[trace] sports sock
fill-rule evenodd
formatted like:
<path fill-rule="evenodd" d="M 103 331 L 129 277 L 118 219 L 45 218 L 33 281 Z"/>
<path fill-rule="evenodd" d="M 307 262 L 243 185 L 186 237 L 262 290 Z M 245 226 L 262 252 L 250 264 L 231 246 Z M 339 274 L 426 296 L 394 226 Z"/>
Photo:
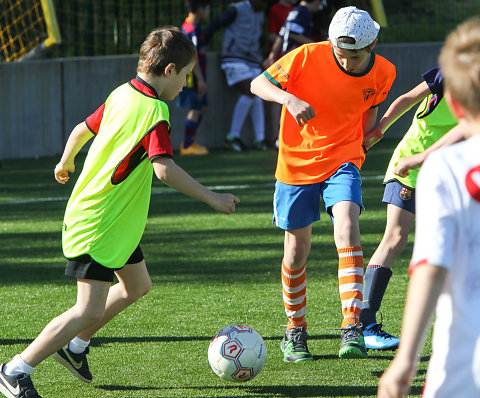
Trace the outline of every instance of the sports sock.
<path fill-rule="evenodd" d="M 188 119 L 186 119 L 185 122 L 184 146 L 186 149 L 193 141 L 194 143 L 196 131 L 198 127 L 198 122 Z"/>
<path fill-rule="evenodd" d="M 229 134 L 230 138 L 239 138 L 242 126 L 247 115 L 248 114 L 253 103 L 253 98 L 246 95 L 241 95 L 237 101 L 236 105 L 235 105 L 233 114 L 232 118 L 231 127 Z"/>
<path fill-rule="evenodd" d="M 264 107 L 263 100 L 259 97 L 255 96 L 253 100 L 253 105 L 252 105 L 250 114 L 255 135 L 255 140 L 260 142 L 265 140 L 265 120 Z"/>
<path fill-rule="evenodd" d="M 368 265 L 365 273 L 363 293 L 363 308 L 360 318 L 363 328 L 373 323 L 376 323 L 376 314 L 379 310 L 388 284 L 392 274 L 392 272 L 390 268 L 380 265 Z"/>
<path fill-rule="evenodd" d="M 305 320 L 306 310 L 306 267 L 305 263 L 299 270 L 292 270 L 286 267 L 282 260 L 282 277 L 283 299 L 286 314 L 288 318 L 288 322 L 287 329 L 293 329 L 299 327 L 306 327 L 307 325 Z"/>
<path fill-rule="evenodd" d="M 362 310 L 363 269 L 363 256 L 362 247 L 349 247 L 337 249 L 339 260 L 338 276 L 340 297 L 342 305 L 342 311 L 343 315 L 342 328 L 358 323 L 360 314 Z"/>
<path fill-rule="evenodd" d="M 9 376 L 15 376 L 21 374 L 25 374 L 23 373 L 30 375 L 35 369 L 36 368 L 32 367 L 25 362 L 20 356 L 21 355 L 17 355 L 9 362 L 8 362 L 4 368 L 4 373 Z"/>
<path fill-rule="evenodd" d="M 90 343 L 90 339 L 89 341 L 85 341 L 77 337 L 74 337 L 70 342 L 68 347 L 71 352 L 77 354 L 83 353 Z"/>

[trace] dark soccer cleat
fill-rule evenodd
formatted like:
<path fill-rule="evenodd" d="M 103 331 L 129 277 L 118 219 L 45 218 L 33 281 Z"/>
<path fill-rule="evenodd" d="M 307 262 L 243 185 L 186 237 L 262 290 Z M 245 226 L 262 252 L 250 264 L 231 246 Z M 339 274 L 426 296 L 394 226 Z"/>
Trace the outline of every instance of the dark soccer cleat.
<path fill-rule="evenodd" d="M 284 337 L 281 343 L 281 349 L 284 354 L 284 361 L 291 363 L 299 363 L 304 362 L 313 361 L 313 357 L 308 349 L 307 342 L 307 338 L 308 336 L 304 327 L 300 327 L 293 329 L 287 329 L 285 333 Z"/>
<path fill-rule="evenodd" d="M 400 339 L 382 330 L 382 323 L 372 323 L 366 327 L 363 331 L 365 343 L 367 349 L 380 350 L 392 350 L 397 348 L 399 344 Z"/>
<path fill-rule="evenodd" d="M 54 359 L 65 367 L 76 377 L 80 380 L 89 383 L 93 382 L 93 378 L 91 373 L 89 370 L 88 362 L 86 356 L 89 352 L 88 346 L 83 353 L 77 354 L 69 351 L 68 344 L 51 356 L 54 358 Z"/>
<path fill-rule="evenodd" d="M 10 398 L 42 398 L 38 393 L 34 387 L 31 379 L 30 375 L 24 374 L 13 376 L 9 376 L 4 373 L 5 363 L 0 366 L 0 391 L 5 397 Z"/>
<path fill-rule="evenodd" d="M 339 352 L 339 358 L 364 358 L 368 357 L 365 344 L 364 337 L 360 328 L 356 325 L 352 324 L 346 328 L 342 328 L 341 339 L 341 344 Z"/>
<path fill-rule="evenodd" d="M 246 147 L 244 143 L 238 138 L 233 138 L 227 137 L 225 140 L 225 147 L 230 150 L 232 150 L 236 152 L 241 152 L 246 150 Z"/>

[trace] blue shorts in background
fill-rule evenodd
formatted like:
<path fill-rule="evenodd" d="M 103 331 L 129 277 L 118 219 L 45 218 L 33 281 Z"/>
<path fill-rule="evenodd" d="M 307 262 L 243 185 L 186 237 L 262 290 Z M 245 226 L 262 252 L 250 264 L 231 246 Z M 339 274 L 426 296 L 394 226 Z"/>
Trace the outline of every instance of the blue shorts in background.
<path fill-rule="evenodd" d="M 382 202 L 394 205 L 400 208 L 415 214 L 415 189 L 404 186 L 397 181 L 389 181 L 385 186 L 384 196 L 383 197 Z"/>
<path fill-rule="evenodd" d="M 196 89 L 186 87 L 179 93 L 177 101 L 177 106 L 188 109 L 199 110 L 208 105 L 207 95 L 206 94 L 201 98 L 199 100 Z"/>
<path fill-rule="evenodd" d="M 303 185 L 290 185 L 277 181 L 276 184 L 273 204 L 274 208 L 274 212 L 273 221 L 275 225 L 284 230 L 298 229 L 306 227 L 320 219 L 320 197 L 323 201 L 327 212 L 332 218 L 331 209 L 333 205 L 341 201 L 349 201 L 357 203 L 363 210 L 361 187 L 361 179 L 359 171 L 357 167 L 350 163 L 345 163 L 330 177 L 325 181 L 318 183 Z"/>

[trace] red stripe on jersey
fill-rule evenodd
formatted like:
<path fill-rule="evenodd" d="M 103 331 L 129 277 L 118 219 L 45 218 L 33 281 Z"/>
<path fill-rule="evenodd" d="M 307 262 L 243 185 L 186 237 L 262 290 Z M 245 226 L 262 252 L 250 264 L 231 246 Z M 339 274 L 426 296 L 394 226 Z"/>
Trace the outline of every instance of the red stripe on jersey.
<path fill-rule="evenodd" d="M 168 122 L 161 122 L 146 134 L 144 137 L 117 166 L 111 179 L 112 184 L 118 184 L 125 180 L 142 161 L 148 156 L 149 159 L 159 156 L 166 156 L 173 157 L 173 152 L 169 134 Z"/>
<path fill-rule="evenodd" d="M 103 116 L 105 106 L 104 102 L 94 113 L 87 117 L 87 118 L 85 122 L 87 126 L 94 134 L 98 134 L 99 129 Z"/>

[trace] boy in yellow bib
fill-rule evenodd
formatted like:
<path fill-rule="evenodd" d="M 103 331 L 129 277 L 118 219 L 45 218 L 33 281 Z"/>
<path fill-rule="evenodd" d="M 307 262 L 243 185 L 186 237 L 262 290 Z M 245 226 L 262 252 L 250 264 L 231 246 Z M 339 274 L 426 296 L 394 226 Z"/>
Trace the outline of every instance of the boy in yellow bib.
<path fill-rule="evenodd" d="M 218 194 L 201 185 L 174 162 L 169 134 L 170 129 L 168 108 L 164 101 L 174 99 L 185 85 L 187 76 L 192 70 L 198 57 L 194 45 L 178 28 L 164 27 L 153 30 L 147 37 L 141 47 L 136 77 L 113 91 L 102 106 L 72 131 L 61 159 L 55 169 L 55 179 L 64 185 L 69 179 L 69 174 L 75 171 L 74 159 L 80 150 L 91 138 L 95 137 L 87 155 L 83 169 L 76 183 L 66 209 L 63 231 L 63 251 L 67 260 L 66 275 L 77 278 L 77 304 L 50 322 L 39 335 L 21 354 L 14 357 L 9 363 L 0 365 L 0 391 L 8 398 L 40 398 L 29 376 L 36 366 L 51 355 L 82 381 L 92 382 L 86 356 L 90 339 L 97 331 L 124 309 L 147 293 L 151 287 L 151 282 L 139 243 L 146 225 L 153 173 L 172 188 L 208 204 L 217 211 L 227 214 L 234 212 L 238 198 L 231 194 Z M 120 282 L 111 287 L 114 273 Z"/>

